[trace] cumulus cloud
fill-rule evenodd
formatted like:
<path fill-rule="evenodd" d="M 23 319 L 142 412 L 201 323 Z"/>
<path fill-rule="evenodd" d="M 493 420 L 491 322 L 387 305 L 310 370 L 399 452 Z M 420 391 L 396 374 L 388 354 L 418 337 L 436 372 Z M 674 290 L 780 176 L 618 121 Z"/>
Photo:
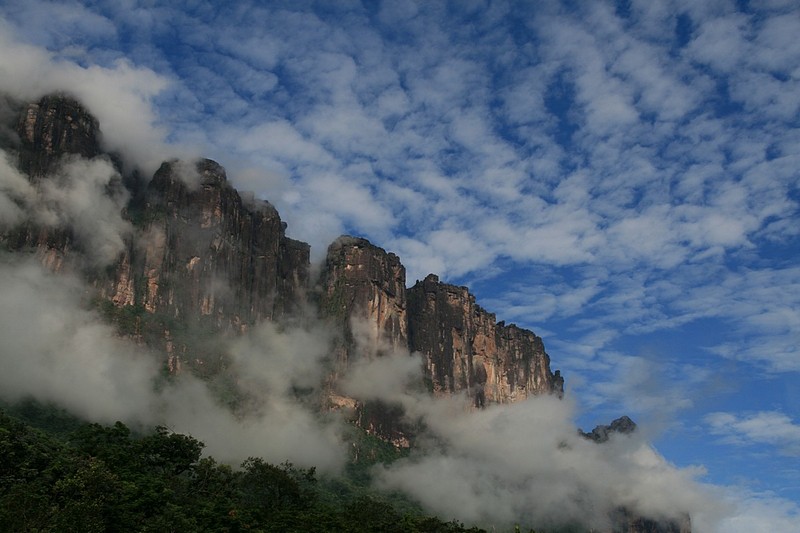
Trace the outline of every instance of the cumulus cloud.
<path fill-rule="evenodd" d="M 168 155 L 174 156 L 176 151 L 191 153 L 177 146 L 166 147 L 166 130 L 161 126 L 152 101 L 168 84 L 168 79 L 145 67 L 138 67 L 123 59 L 113 60 L 109 66 L 102 66 L 90 61 L 85 67 L 79 62 L 73 62 L 45 49 L 20 42 L 6 20 L 0 20 L 0 69 L 4 74 L 0 83 L 0 91 L 21 101 L 34 101 L 45 94 L 60 91 L 70 93 L 86 104 L 100 121 L 105 149 L 120 153 L 131 167 L 140 167 L 150 175 Z"/>
<path fill-rule="evenodd" d="M 793 422 L 791 418 L 782 412 L 766 411 L 747 415 L 725 412 L 717 412 L 708 414 L 705 419 L 710 428 L 712 434 L 719 435 L 725 442 L 740 446 L 760 444 L 767 444 L 776 447 L 783 454 L 791 457 L 800 456 L 800 424 Z"/>
<path fill-rule="evenodd" d="M 538 527 L 573 521 L 600 527 L 608 522 L 609 513 L 619 505 L 654 518 L 680 519 L 683 513 L 711 517 L 720 511 L 711 495 L 693 479 L 703 471 L 694 469 L 678 469 L 668 463 L 640 438 L 632 436 L 615 436 L 607 445 L 598 445 L 579 437 L 572 422 L 573 404 L 550 397 L 541 397 L 508 406 L 492 406 L 477 412 L 469 412 L 465 403 L 458 405 L 453 400 L 416 402 L 413 412 L 421 417 L 432 441 L 419 454 L 378 469 L 378 483 L 380 487 L 404 490 L 433 512 L 488 526 L 507 527 L 516 522 Z"/>
<path fill-rule="evenodd" d="M 579 436 L 574 423 L 575 403 L 547 395 L 512 405 L 493 405 L 481 410 L 471 409 L 467 398 L 459 395 L 435 399 L 418 387 L 421 360 L 398 348 L 381 357 L 363 357 L 352 364 L 343 383 L 343 391 L 361 400 L 378 400 L 402 407 L 406 419 L 421 429 L 416 438 L 418 446 L 410 457 L 375 469 L 377 487 L 404 491 L 432 512 L 467 522 L 503 528 L 518 523 L 539 527 L 573 521 L 598 527 L 608 523 L 610 513 L 619 506 L 658 519 L 681 519 L 688 513 L 702 521 L 713 522 L 724 508 L 709 490 L 695 480 L 704 470 L 696 468 L 679 469 L 671 465 L 648 444 L 642 434 L 613 436 L 610 442 L 600 446 Z M 371 345 L 373 341 L 357 334 L 357 343 Z"/>

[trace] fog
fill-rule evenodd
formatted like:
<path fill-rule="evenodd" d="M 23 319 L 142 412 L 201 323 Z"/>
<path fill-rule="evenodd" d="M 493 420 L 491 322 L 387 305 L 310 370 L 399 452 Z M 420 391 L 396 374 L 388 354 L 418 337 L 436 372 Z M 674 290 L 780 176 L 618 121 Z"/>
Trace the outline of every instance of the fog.
<path fill-rule="evenodd" d="M 171 382 L 162 381 L 163 357 L 120 337 L 93 312 L 85 308 L 89 290 L 75 275 L 51 273 L 32 260 L 20 260 L 4 254 L 0 267 L 0 337 L 4 340 L 0 348 L 0 396 L 8 402 L 30 397 L 42 402 L 57 404 L 83 419 L 109 424 L 119 420 L 145 430 L 161 423 L 175 431 L 191 434 L 206 443 L 208 453 L 233 465 L 250 456 L 260 456 L 272 462 L 289 461 L 335 473 L 345 461 L 345 448 L 339 434 L 341 426 L 337 418 L 323 419 L 313 402 L 304 401 L 295 390 L 302 387 L 310 397 L 320 381 L 321 360 L 326 354 L 328 333 L 299 328 L 279 331 L 273 324 L 264 324 L 227 346 L 232 361 L 229 371 L 248 398 L 248 407 L 235 414 L 221 403 L 206 383 L 186 372 Z"/>
<path fill-rule="evenodd" d="M 86 305 L 93 292 L 76 274 L 49 272 L 32 259 L 0 255 L 0 338 L 5 339 L 0 348 L 0 396 L 8 402 L 30 397 L 46 403 L 54 403 L 83 418 L 108 424 L 118 420 L 143 430 L 161 424 L 204 441 L 207 453 L 233 465 L 252 455 L 277 463 L 287 460 L 336 475 L 347 461 L 346 422 L 335 413 L 321 414 L 318 401 L 327 372 L 332 331 L 314 319 L 293 327 L 264 322 L 240 337 L 223 341 L 229 364 L 225 374 L 241 399 L 234 410 L 222 403 L 212 385 L 185 372 L 167 381 L 163 375 L 163 357 L 121 337 Z M 502 528 L 518 523 L 540 527 L 572 520 L 600 528 L 618 506 L 654 518 L 679 519 L 690 513 L 694 532 L 713 531 L 713 525 L 726 511 L 714 491 L 697 481 L 703 469 L 678 469 L 659 455 L 639 433 L 612 436 L 607 443 L 597 444 L 580 437 L 575 426 L 575 405 L 571 400 L 545 396 L 514 404 L 475 410 L 464 395 L 434 398 L 421 388 L 422 356 L 380 342 L 363 323 L 355 323 L 356 355 L 340 384 L 341 392 L 364 401 L 378 400 L 402 407 L 408 421 L 420 431 L 412 456 L 374 469 L 376 488 L 403 491 L 430 512 L 470 524 Z"/>
<path fill-rule="evenodd" d="M 573 401 L 552 396 L 533 397 L 526 401 L 507 405 L 494 404 L 477 411 L 463 394 L 436 399 L 413 386 L 419 379 L 421 361 L 419 356 L 395 349 L 391 354 L 378 358 L 360 360 L 354 364 L 343 384 L 345 391 L 363 399 L 380 400 L 403 407 L 409 422 L 422 429 L 417 439 L 418 445 L 410 457 L 375 469 L 378 488 L 406 492 L 432 513 L 490 527 L 510 527 L 517 522 L 538 527 L 557 524 L 570 520 L 595 527 L 607 526 L 609 513 L 619 507 L 657 519 L 681 520 L 687 514 L 691 515 L 694 532 L 713 531 L 714 525 L 727 510 L 713 488 L 697 481 L 705 473 L 702 468 L 678 468 L 670 464 L 646 441 L 642 431 L 628 435 L 613 434 L 608 442 L 599 445 L 580 436 L 575 425 L 576 407 Z"/>

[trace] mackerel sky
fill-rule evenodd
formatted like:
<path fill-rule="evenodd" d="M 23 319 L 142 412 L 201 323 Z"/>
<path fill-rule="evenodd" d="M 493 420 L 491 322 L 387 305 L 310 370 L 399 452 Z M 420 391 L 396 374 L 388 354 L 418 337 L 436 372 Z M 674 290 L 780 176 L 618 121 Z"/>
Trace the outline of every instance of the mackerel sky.
<path fill-rule="evenodd" d="M 727 531 L 783 531 L 800 518 L 800 17 L 797 1 L 695 1 L 381 2 L 177 2 L 4 0 L 0 2 L 0 90 L 25 99 L 63 88 L 85 101 L 100 120 L 106 146 L 148 175 L 164 158 L 205 156 L 221 162 L 234 185 L 274 204 L 288 225 L 288 235 L 311 243 L 313 260 L 322 258 L 329 243 L 341 233 L 357 234 L 400 256 L 411 284 L 433 271 L 445 282 L 469 286 L 483 307 L 538 334 L 582 409 L 576 423 L 587 429 L 625 414 L 635 419 L 665 457 L 679 467 L 702 466 L 701 480 L 719 487 L 739 508 Z"/>

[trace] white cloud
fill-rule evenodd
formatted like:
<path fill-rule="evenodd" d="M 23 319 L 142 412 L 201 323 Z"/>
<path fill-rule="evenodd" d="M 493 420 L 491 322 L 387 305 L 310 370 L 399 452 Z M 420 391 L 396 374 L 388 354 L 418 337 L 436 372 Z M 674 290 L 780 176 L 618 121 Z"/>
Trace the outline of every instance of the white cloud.
<path fill-rule="evenodd" d="M 153 98 L 168 85 L 167 79 L 147 68 L 137 67 L 125 60 L 116 60 L 110 68 L 92 64 L 81 66 L 38 47 L 19 43 L 10 30 L 7 22 L 0 20 L 0 70 L 3 74 L 0 83 L 0 90 L 22 101 L 34 101 L 44 94 L 59 91 L 70 93 L 86 104 L 100 122 L 105 146 L 108 150 L 121 153 L 128 164 L 138 166 L 152 173 L 157 167 L 169 154 L 165 145 L 166 130 L 158 124 L 158 118 L 152 104 Z M 182 152 L 177 146 L 172 146 L 173 152 Z"/>
<path fill-rule="evenodd" d="M 783 454 L 789 456 L 800 456 L 800 425 L 793 422 L 791 418 L 782 412 L 770 411 L 765 411 L 746 415 L 724 412 L 711 413 L 704 418 L 712 434 L 721 436 L 726 443 L 738 445 L 754 445 L 765 444 L 774 446 Z"/>

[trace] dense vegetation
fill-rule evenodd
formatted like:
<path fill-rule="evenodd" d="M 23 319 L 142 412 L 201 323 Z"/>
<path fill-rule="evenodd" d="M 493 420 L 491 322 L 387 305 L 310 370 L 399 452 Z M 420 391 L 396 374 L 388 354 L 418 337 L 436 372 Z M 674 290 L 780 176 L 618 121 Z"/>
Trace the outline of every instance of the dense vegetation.
<path fill-rule="evenodd" d="M 0 531 L 31 532 L 75 532 L 260 531 L 447 532 L 480 531 L 404 509 L 358 489 L 357 479 L 319 482 L 313 469 L 296 468 L 290 464 L 273 465 L 252 457 L 236 469 L 217 463 L 213 458 L 201 456 L 203 444 L 189 436 L 173 433 L 160 426 L 148 435 L 135 435 L 121 422 L 109 427 L 96 424 L 79 424 L 55 413 L 29 404 L 21 416 L 51 425 L 52 433 L 37 429 L 17 417 L 0 410 Z"/>

